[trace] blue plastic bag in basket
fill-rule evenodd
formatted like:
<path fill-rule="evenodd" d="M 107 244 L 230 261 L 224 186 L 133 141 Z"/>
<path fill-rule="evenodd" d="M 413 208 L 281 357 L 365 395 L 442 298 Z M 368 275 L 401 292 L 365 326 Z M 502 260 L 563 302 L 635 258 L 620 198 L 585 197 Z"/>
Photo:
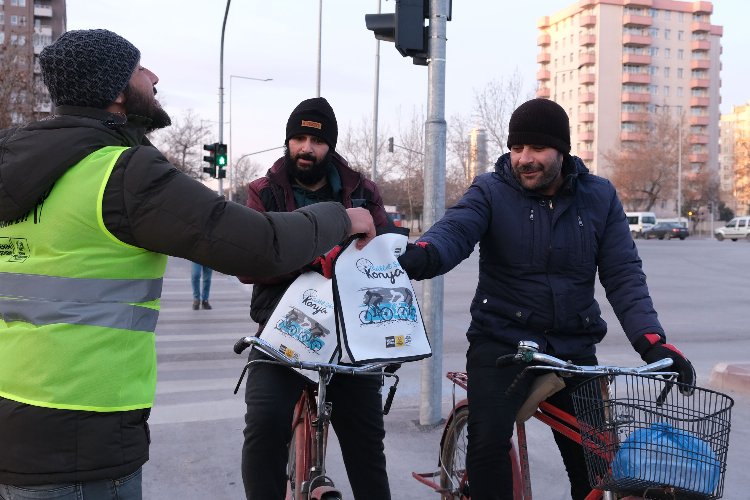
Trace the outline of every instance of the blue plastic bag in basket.
<path fill-rule="evenodd" d="M 717 486 L 720 476 L 720 462 L 708 443 L 688 432 L 674 428 L 666 423 L 655 423 L 649 428 L 637 428 L 621 445 L 612 464 L 612 477 L 616 480 L 632 480 L 645 481 L 661 485 L 668 485 L 690 491 L 706 494 L 711 494 Z"/>

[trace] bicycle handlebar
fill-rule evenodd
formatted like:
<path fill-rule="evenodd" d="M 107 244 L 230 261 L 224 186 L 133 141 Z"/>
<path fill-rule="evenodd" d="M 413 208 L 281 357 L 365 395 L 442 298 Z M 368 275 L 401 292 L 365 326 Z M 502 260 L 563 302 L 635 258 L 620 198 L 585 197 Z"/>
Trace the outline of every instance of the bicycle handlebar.
<path fill-rule="evenodd" d="M 588 376 L 605 375 L 640 374 L 663 375 L 676 377 L 678 373 L 661 371 L 673 365 L 673 360 L 669 358 L 662 359 L 656 362 L 636 367 L 624 367 L 608 365 L 597 365 L 585 366 L 577 365 L 569 361 L 565 361 L 551 355 L 538 352 L 539 346 L 531 341 L 520 341 L 517 353 L 500 356 L 496 361 L 496 367 L 503 367 L 513 363 L 530 365 L 526 369 L 545 371 L 550 371 Z"/>

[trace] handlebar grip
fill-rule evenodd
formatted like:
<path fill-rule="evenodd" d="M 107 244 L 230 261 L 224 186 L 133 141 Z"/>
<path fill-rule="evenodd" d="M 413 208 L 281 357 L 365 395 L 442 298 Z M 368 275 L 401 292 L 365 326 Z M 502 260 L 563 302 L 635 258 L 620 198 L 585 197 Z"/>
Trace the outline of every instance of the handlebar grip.
<path fill-rule="evenodd" d="M 501 356 L 496 359 L 495 366 L 499 369 L 517 362 L 515 354 L 507 354 Z"/>
<path fill-rule="evenodd" d="M 394 385 L 389 388 L 389 390 L 383 410 L 383 415 L 387 415 L 389 412 L 395 395 L 396 389 L 396 385 Z"/>
<path fill-rule="evenodd" d="M 247 337 L 242 337 L 235 343 L 233 349 L 236 354 L 240 354 L 250 345 L 249 338 Z"/>

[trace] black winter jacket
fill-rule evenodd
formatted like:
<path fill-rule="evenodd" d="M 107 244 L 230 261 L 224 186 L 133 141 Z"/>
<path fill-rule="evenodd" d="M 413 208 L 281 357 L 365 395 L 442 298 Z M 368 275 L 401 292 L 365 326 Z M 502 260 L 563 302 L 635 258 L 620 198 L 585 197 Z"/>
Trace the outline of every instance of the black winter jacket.
<path fill-rule="evenodd" d="M 274 163 L 265 176 L 252 181 L 248 187 L 249 196 L 247 203 L 249 207 L 262 212 L 286 212 L 295 210 L 296 206 L 293 191 L 283 156 Z M 342 185 L 342 204 L 346 207 L 360 206 L 369 209 L 377 228 L 387 227 L 390 223 L 384 208 L 382 199 L 376 184 L 351 168 L 343 157 L 335 153 L 331 156 L 333 164 L 339 173 Z M 240 280 L 245 283 L 254 283 L 250 315 L 253 320 L 263 326 L 271 315 L 286 289 L 302 270 L 296 270 L 291 273 L 267 280 L 257 276 L 241 276 Z"/>
<path fill-rule="evenodd" d="M 103 110 L 63 106 L 56 110 L 57 116 L 22 127 L 0 131 L 0 236 L 19 218 L 30 212 L 65 171 L 93 152 L 105 146 L 131 146 L 119 158 L 104 192 L 102 206 L 106 228 L 121 241 L 149 250 L 195 261 L 227 274 L 277 275 L 299 268 L 346 237 L 350 228 L 350 221 L 343 207 L 336 203 L 322 203 L 290 213 L 262 214 L 235 203 L 228 202 L 208 188 L 176 170 L 144 136 L 148 120 L 111 114 Z M 149 432 L 147 422 L 149 409 L 108 413 L 50 409 L 32 406 L 0 397 L 0 483 L 27 485 L 120 478 L 136 471 L 148 458 Z M 35 359 L 33 351 L 29 356 L 29 370 L 37 369 L 42 360 Z"/>
<path fill-rule="evenodd" d="M 478 176 L 460 201 L 419 239 L 434 244 L 442 264 L 437 274 L 446 273 L 471 254 L 475 246 L 479 242 L 479 281 L 470 309 L 472 319 L 467 335 L 471 341 L 489 337 L 514 347 L 521 340 L 532 340 L 564 359 L 579 358 L 593 354 L 608 329 L 594 295 L 597 275 L 624 330 L 632 343 L 648 332 L 663 334 L 648 289 L 636 247 L 632 239 L 622 206 L 611 183 L 590 173 L 579 158 L 567 156 L 563 169 L 565 184 L 554 197 L 543 197 L 522 188 L 511 173 L 509 153 L 497 160 L 494 172 Z"/>

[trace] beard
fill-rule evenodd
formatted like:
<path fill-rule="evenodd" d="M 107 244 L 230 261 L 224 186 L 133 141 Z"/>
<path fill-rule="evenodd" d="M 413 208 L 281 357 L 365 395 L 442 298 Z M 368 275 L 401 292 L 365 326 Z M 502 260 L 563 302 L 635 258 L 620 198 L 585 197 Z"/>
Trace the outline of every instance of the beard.
<path fill-rule="evenodd" d="M 164 111 L 159 102 L 155 98 L 156 91 L 155 87 L 153 96 L 146 96 L 133 90 L 129 84 L 124 90 L 125 102 L 124 106 L 127 115 L 136 115 L 150 119 L 151 123 L 147 128 L 147 132 L 151 132 L 171 125 L 171 119 L 165 110 Z"/>
<path fill-rule="evenodd" d="M 540 163 L 529 163 L 512 167 L 512 171 L 514 176 L 521 186 L 530 191 L 536 192 L 540 192 L 544 191 L 552 185 L 561 173 L 563 161 L 562 155 L 552 165 L 546 166 Z M 522 173 L 542 172 L 541 177 L 535 182 L 531 184 L 521 176 Z"/>
<path fill-rule="evenodd" d="M 288 145 L 285 149 L 285 162 L 288 167 L 289 172 L 292 178 L 304 185 L 311 185 L 315 184 L 327 175 L 332 150 L 329 149 L 328 153 L 319 161 L 311 154 L 297 154 L 294 158 L 290 155 Z M 300 168 L 297 163 L 300 158 L 314 163 L 309 168 Z"/>

